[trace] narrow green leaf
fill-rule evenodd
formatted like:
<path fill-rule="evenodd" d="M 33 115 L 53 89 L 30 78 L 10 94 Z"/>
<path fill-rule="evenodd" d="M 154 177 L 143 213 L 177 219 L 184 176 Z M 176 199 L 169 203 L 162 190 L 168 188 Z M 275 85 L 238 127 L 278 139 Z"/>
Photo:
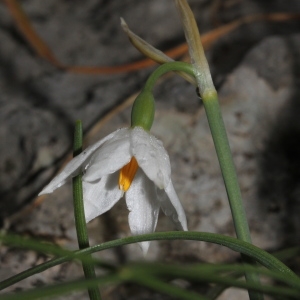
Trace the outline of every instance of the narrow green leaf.
<path fill-rule="evenodd" d="M 77 235 L 79 249 L 84 249 L 89 247 L 89 242 L 86 223 L 85 218 L 83 198 L 82 177 L 81 173 L 73 178 L 73 196 L 74 210 L 75 224 Z M 76 121 L 74 136 L 73 153 L 74 157 L 82 152 L 82 142 L 83 141 L 82 134 L 82 124 L 80 120 Z M 96 278 L 96 276 L 93 264 L 86 262 L 82 263 L 84 274 L 87 279 L 91 279 Z M 91 300 L 100 300 L 101 296 L 98 287 L 94 287 L 89 289 L 88 290 L 89 296 Z"/>
<path fill-rule="evenodd" d="M 150 234 L 137 236 L 133 236 L 115 240 L 104 243 L 78 251 L 71 253 L 69 252 L 50 245 L 48 246 L 39 242 L 21 237 L 17 237 L 10 235 L 0 235 L 0 240 L 5 244 L 17 247 L 30 249 L 44 253 L 51 253 L 59 256 L 63 256 L 44 263 L 0 282 L 0 290 L 1 290 L 28 277 L 41 272 L 49 268 L 65 262 L 77 259 L 81 259 L 83 255 L 89 254 L 116 247 L 144 241 L 163 240 L 194 240 L 208 242 L 218 244 L 226 247 L 232 250 L 248 256 L 252 258 L 267 268 L 271 270 L 279 271 L 293 282 L 295 281 L 300 283 L 299 277 L 283 263 L 278 260 L 277 258 L 265 251 L 251 244 L 235 238 L 212 233 L 196 232 L 188 231 L 190 232 L 157 232 Z"/>

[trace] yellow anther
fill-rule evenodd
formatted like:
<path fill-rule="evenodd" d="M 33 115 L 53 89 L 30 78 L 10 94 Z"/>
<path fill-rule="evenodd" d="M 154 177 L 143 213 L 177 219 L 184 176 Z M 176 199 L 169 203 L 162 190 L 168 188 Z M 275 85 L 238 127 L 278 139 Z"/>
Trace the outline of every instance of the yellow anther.
<path fill-rule="evenodd" d="M 119 189 L 125 192 L 128 190 L 131 184 L 136 173 L 138 168 L 138 164 L 136 159 L 134 158 L 136 157 L 132 157 L 131 161 L 121 169 L 119 177 Z"/>

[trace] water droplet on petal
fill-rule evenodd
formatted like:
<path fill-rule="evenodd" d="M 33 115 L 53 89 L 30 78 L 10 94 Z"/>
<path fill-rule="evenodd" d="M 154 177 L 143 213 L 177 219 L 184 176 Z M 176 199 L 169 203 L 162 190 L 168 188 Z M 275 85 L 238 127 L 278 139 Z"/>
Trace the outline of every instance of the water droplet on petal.
<path fill-rule="evenodd" d="M 141 163 L 145 162 L 147 160 L 145 159 L 147 158 L 144 157 L 140 158 L 138 162 Z"/>

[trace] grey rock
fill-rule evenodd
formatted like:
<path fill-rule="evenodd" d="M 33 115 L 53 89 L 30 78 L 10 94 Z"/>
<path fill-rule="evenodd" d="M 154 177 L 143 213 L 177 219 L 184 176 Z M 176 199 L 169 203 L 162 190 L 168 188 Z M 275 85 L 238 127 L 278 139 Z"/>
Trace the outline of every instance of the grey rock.
<path fill-rule="evenodd" d="M 289 35 L 284 38 L 275 36 L 266 39 L 252 49 L 247 49 L 247 55 L 235 63 L 236 67 L 230 74 L 222 73 L 219 92 L 221 105 L 236 165 L 254 244 L 265 249 L 277 249 L 291 244 L 299 231 L 299 185 L 296 179 L 299 162 L 296 155 L 299 144 L 289 142 L 299 134 L 298 75 L 297 71 L 300 43 L 300 35 Z M 71 74 L 57 70 L 46 62 L 36 57 L 30 49 L 12 29 L 12 22 L 4 8 L 0 7 L 0 61 L 3 67 L 0 71 L 1 104 L 0 119 L 0 154 L 0 188 L 2 199 L 0 206 L 0 217 L 9 222 L 11 216 L 32 200 L 51 177 L 71 146 L 73 124 L 76 119 L 82 119 L 86 131 L 107 112 L 143 85 L 149 70 L 132 74 L 93 76 Z M 66 1 L 53 1 L 41 4 L 38 0 L 24 1 L 24 8 L 32 19 L 36 29 L 50 45 L 59 59 L 68 64 L 115 65 L 134 60 L 141 57 L 129 43 L 119 27 L 119 17 L 123 16 L 137 33 L 155 46 L 165 45 L 166 38 L 172 40 L 183 34 L 173 6 L 163 1 L 133 1 L 111 2 L 91 0 L 82 5 Z M 195 89 L 177 77 L 171 77 L 156 88 L 157 110 L 152 133 L 162 140 L 170 155 L 174 185 L 186 211 L 189 229 L 219 233 L 235 236 L 228 203 L 204 109 L 195 94 Z M 33 210 L 22 214 L 7 224 L 17 233 L 45 239 L 71 249 L 77 248 L 72 209 L 71 185 L 67 184 L 48 197 Z M 174 261 L 186 263 L 195 261 L 220 262 L 235 260 L 238 256 L 225 248 L 207 243 L 174 241 L 170 242 L 152 242 L 146 260 Z M 125 201 L 121 200 L 113 209 L 89 224 L 90 241 L 92 245 L 113 239 L 130 235 L 127 218 L 128 212 Z M 19 251 L 1 246 L 1 279 L 5 278 L 33 265 L 45 261 L 46 257 L 30 251 Z M 67 264 L 49 270 L 5 290 L 4 292 L 58 282 L 82 276 L 80 265 Z M 130 245 L 98 254 L 102 259 L 117 262 L 143 260 L 139 245 Z M 130 299 L 167 299 L 132 287 L 131 291 L 120 289 L 109 289 L 105 291 L 107 298 L 116 299 L 130 295 Z M 107 123 L 91 143 L 119 127 L 130 125 L 130 110 L 126 109 Z M 190 1 L 200 22 L 208 26 L 208 1 Z M 170 220 L 161 213 L 157 227 L 158 231 L 175 229 Z M 87 294 L 75 294 L 60 299 L 87 299 Z M 249 7 L 254 11 L 260 5 L 253 2 Z M 211 56 L 214 74 L 218 70 Z M 293 154 L 287 149 L 295 149 Z"/>

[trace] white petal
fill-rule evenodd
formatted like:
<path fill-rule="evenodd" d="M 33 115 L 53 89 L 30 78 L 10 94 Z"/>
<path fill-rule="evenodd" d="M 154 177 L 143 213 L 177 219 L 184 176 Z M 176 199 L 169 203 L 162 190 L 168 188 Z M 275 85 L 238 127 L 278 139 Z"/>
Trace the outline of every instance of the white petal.
<path fill-rule="evenodd" d="M 164 213 L 171 218 L 173 222 L 179 230 L 183 230 L 186 231 L 188 230 L 186 216 L 184 210 L 178 197 L 171 181 L 170 182 L 166 189 L 164 190 L 166 191 L 157 189 L 158 200 L 159 199 L 161 203 L 161 207 Z"/>
<path fill-rule="evenodd" d="M 103 176 L 101 180 L 92 182 L 87 182 L 83 181 L 83 194 L 85 214 L 86 222 L 88 222 L 112 208 L 113 204 L 114 206 L 118 200 L 122 197 L 123 193 L 118 187 L 118 180 L 119 172 L 106 176 Z"/>
<path fill-rule="evenodd" d="M 94 154 L 91 159 L 87 167 L 86 172 L 83 178 L 86 181 L 92 181 L 99 180 L 102 176 L 110 174 L 120 169 L 129 162 L 131 158 L 130 143 L 129 137 L 131 130 L 127 128 L 127 131 L 123 131 L 116 135 L 108 141 L 101 146 Z"/>
<path fill-rule="evenodd" d="M 72 159 L 58 175 L 52 179 L 52 181 L 38 194 L 40 195 L 44 194 L 51 193 L 58 188 L 63 185 L 66 181 L 68 179 L 75 176 L 82 170 L 86 167 L 91 156 L 102 144 L 109 140 L 113 138 L 117 135 L 118 136 L 125 134 L 126 131 L 128 135 L 128 128 L 122 128 L 110 134 L 96 143 L 92 145 L 87 148 L 79 155 Z"/>
<path fill-rule="evenodd" d="M 132 128 L 131 137 L 131 146 L 132 154 L 137 160 L 139 165 L 143 170 L 148 177 L 150 179 L 160 188 L 165 188 L 169 184 L 171 171 L 169 157 L 161 142 L 152 135 L 139 127 Z"/>
<path fill-rule="evenodd" d="M 129 189 L 125 195 L 127 206 L 130 212 L 129 215 L 129 224 L 132 234 L 135 235 L 150 233 L 154 232 L 157 222 L 160 207 L 158 202 L 156 193 L 156 189 L 153 183 L 147 177 L 141 169 L 139 169 Z M 147 253 L 150 243 L 151 242 L 141 242 L 140 245 L 143 251 L 144 255 Z"/>

